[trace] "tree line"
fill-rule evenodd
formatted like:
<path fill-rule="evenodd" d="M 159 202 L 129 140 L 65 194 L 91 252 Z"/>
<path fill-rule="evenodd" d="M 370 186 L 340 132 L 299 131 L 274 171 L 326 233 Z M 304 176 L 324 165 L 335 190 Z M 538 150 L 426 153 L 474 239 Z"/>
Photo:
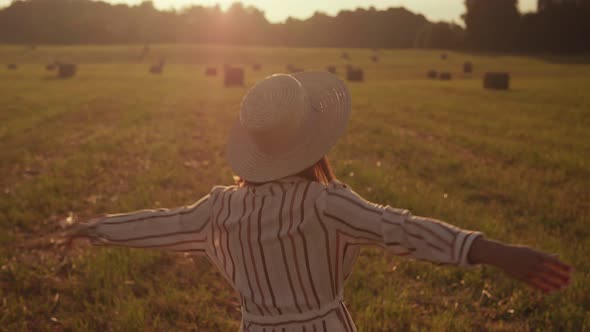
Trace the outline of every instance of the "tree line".
<path fill-rule="evenodd" d="M 446 23 L 431 23 L 424 17 L 402 8 L 393 8 L 385 10 L 363 9 L 352 11 L 343 11 L 334 17 L 318 13 L 305 20 L 289 18 L 283 23 L 273 24 L 267 21 L 262 10 L 236 3 L 225 11 L 217 7 L 192 6 L 178 11 L 156 9 L 150 0 L 135 6 L 121 4 L 113 5 L 101 1 L 79 0 L 18 0 L 0 11 L 0 43 L 57 44 L 150 43 L 208 43 L 252 45 L 398 48 L 425 47 L 455 47 L 462 38 L 463 29 L 458 26 Z"/>
<path fill-rule="evenodd" d="M 15 0 L 8 6 L 0 10 L 0 43 L 23 44 L 93 44 L 154 43 L 202 43 L 281 46 L 392 48 L 466 48 L 485 51 L 565 51 L 576 52 L 588 50 L 590 44 L 585 39 L 590 33 L 590 6 L 584 1 L 569 1 L 573 4 L 550 6 L 541 12 L 522 15 L 517 9 L 517 0 L 466 0 L 465 28 L 453 23 L 428 21 L 424 16 L 413 13 L 403 8 L 344 10 L 333 17 L 319 12 L 304 20 L 290 18 L 282 23 L 269 23 L 260 9 L 236 3 L 224 11 L 218 6 L 213 7 L 193 6 L 180 10 L 157 10 L 150 0 L 134 6 L 87 0 Z"/>

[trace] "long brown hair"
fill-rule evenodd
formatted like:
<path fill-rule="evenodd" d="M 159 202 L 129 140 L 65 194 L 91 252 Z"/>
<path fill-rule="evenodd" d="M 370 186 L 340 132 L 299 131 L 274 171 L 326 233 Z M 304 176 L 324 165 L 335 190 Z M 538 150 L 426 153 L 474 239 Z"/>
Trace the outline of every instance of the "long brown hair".
<path fill-rule="evenodd" d="M 313 165 L 298 173 L 293 175 L 304 178 L 311 181 L 319 182 L 326 185 L 331 181 L 336 179 L 332 168 L 326 156 L 324 156 Z M 254 186 L 264 184 L 262 183 L 254 183 L 238 177 L 236 177 L 236 183 L 239 187 Z"/>

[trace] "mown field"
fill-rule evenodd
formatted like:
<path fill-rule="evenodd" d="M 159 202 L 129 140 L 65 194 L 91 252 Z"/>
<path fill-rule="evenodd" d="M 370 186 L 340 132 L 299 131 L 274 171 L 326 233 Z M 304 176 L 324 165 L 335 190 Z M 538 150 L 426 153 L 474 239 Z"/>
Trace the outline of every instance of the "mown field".
<path fill-rule="evenodd" d="M 241 314 L 236 296 L 208 261 L 153 251 L 78 246 L 67 248 L 44 241 L 22 249 L 22 243 L 60 230 L 59 222 L 72 213 L 82 218 L 102 213 L 184 205 L 198 200 L 215 184 L 232 184 L 232 174 L 224 159 L 224 142 L 246 88 L 268 74 L 284 71 L 286 63 L 317 70 L 334 63 L 343 72 L 339 49 L 230 48 L 206 46 L 155 46 L 144 60 L 137 60 L 143 46 L 36 47 L 0 46 L 0 331 L 236 331 Z M 380 51 L 381 62 L 370 62 L 371 50 L 348 50 L 352 63 L 365 69 L 366 83 L 349 83 L 353 98 L 353 116 L 346 135 L 330 154 L 338 177 L 370 200 L 411 209 L 414 214 L 432 216 L 467 228 L 483 230 L 490 237 L 556 252 L 576 269 L 572 286 L 564 292 L 544 296 L 506 278 L 501 272 L 485 266 L 467 270 L 399 259 L 373 249 L 364 251 L 347 286 L 345 298 L 360 331 L 551 331 L 590 331 L 590 64 L 590 59 L 546 58 L 449 53 L 449 60 L 440 60 L 439 51 Z M 207 78 L 202 74 L 206 65 L 246 64 L 246 87 L 223 88 L 221 78 Z M 483 90 L 481 73 L 492 70 L 510 71 L 513 78 L 510 91 Z M 79 74 L 71 80 L 58 80 L 43 67 L 53 59 L 79 63 Z M 428 68 L 454 72 L 452 82 L 426 80 Z M 162 76 L 148 74 L 148 66 L 164 55 L 168 63 Z M 461 63 L 472 60 L 475 71 L 471 76 L 461 74 Z M 6 63 L 18 63 L 18 70 L 6 70 Z M 262 71 L 252 72 L 252 63 L 261 63 Z"/>

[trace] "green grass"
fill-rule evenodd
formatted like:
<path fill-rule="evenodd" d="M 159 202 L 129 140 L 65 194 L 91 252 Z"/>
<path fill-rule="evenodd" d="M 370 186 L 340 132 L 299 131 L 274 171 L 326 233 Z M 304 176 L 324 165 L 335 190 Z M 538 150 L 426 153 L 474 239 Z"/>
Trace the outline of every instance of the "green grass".
<path fill-rule="evenodd" d="M 77 247 L 71 250 L 53 246 L 33 249 L 16 248 L 17 242 L 59 230 L 58 221 L 72 211 L 84 217 L 107 212 L 122 212 L 153 207 L 172 207 L 196 201 L 216 184 L 232 184 L 232 174 L 224 159 L 224 143 L 246 88 L 270 73 L 282 72 L 287 63 L 319 70 L 329 64 L 344 65 L 338 49 L 235 48 L 207 46 L 156 46 L 144 62 L 136 61 L 142 46 L 40 47 L 32 52 L 16 46 L 0 46 L 0 63 L 19 63 L 18 71 L 0 71 L 0 331 L 94 330 L 117 331 L 165 331 L 172 330 L 237 331 L 240 315 L 237 298 L 208 261 L 158 252 L 112 248 Z M 360 331 L 425 330 L 590 331 L 590 230 L 590 66 L 521 56 L 493 56 L 453 53 L 443 62 L 435 51 L 381 51 L 381 63 L 370 63 L 368 50 L 348 50 L 355 64 L 366 68 L 366 83 L 349 83 L 353 98 L 353 116 L 347 133 L 330 155 L 339 177 L 367 198 L 482 231 L 495 239 L 529 245 L 557 253 L 576 268 L 572 287 L 561 293 L 543 297 L 488 266 L 465 270 L 390 257 L 375 250 L 364 250 L 344 294 Z M 203 76 L 205 65 L 238 64 L 263 63 L 262 72 L 246 71 L 247 83 L 245 88 L 222 88 L 221 79 Z M 492 69 L 512 73 L 511 91 L 482 90 L 481 74 Z M 79 74 L 71 80 L 56 80 L 43 66 L 54 59 L 79 63 Z M 450 70 L 455 76 L 451 82 L 425 80 L 427 69 Z M 169 63 L 163 76 L 149 75 L 146 68 L 162 55 Z M 474 62 L 475 75 L 460 74 L 461 63 L 467 60 Z"/>

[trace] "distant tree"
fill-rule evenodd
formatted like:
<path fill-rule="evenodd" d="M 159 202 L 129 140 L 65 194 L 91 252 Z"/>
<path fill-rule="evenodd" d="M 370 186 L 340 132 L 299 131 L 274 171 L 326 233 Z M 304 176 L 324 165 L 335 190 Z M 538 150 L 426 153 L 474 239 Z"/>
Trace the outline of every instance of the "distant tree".
<path fill-rule="evenodd" d="M 575 1 L 556 2 L 546 3 L 538 13 L 532 13 L 523 15 L 521 23 L 520 34 L 520 45 L 525 51 L 542 52 L 577 53 L 586 51 L 590 51 L 590 1 Z"/>
<path fill-rule="evenodd" d="M 454 49 L 462 46 L 464 38 L 464 30 L 459 26 L 455 24 L 442 22 L 438 23 L 425 25 L 418 33 L 415 40 L 414 46 L 420 48 Z"/>
<path fill-rule="evenodd" d="M 465 3 L 467 11 L 463 16 L 466 25 L 465 38 L 465 43 L 467 47 L 480 50 L 491 51 L 509 51 L 514 50 L 517 46 L 520 17 L 517 7 L 517 0 L 466 0 Z"/>

